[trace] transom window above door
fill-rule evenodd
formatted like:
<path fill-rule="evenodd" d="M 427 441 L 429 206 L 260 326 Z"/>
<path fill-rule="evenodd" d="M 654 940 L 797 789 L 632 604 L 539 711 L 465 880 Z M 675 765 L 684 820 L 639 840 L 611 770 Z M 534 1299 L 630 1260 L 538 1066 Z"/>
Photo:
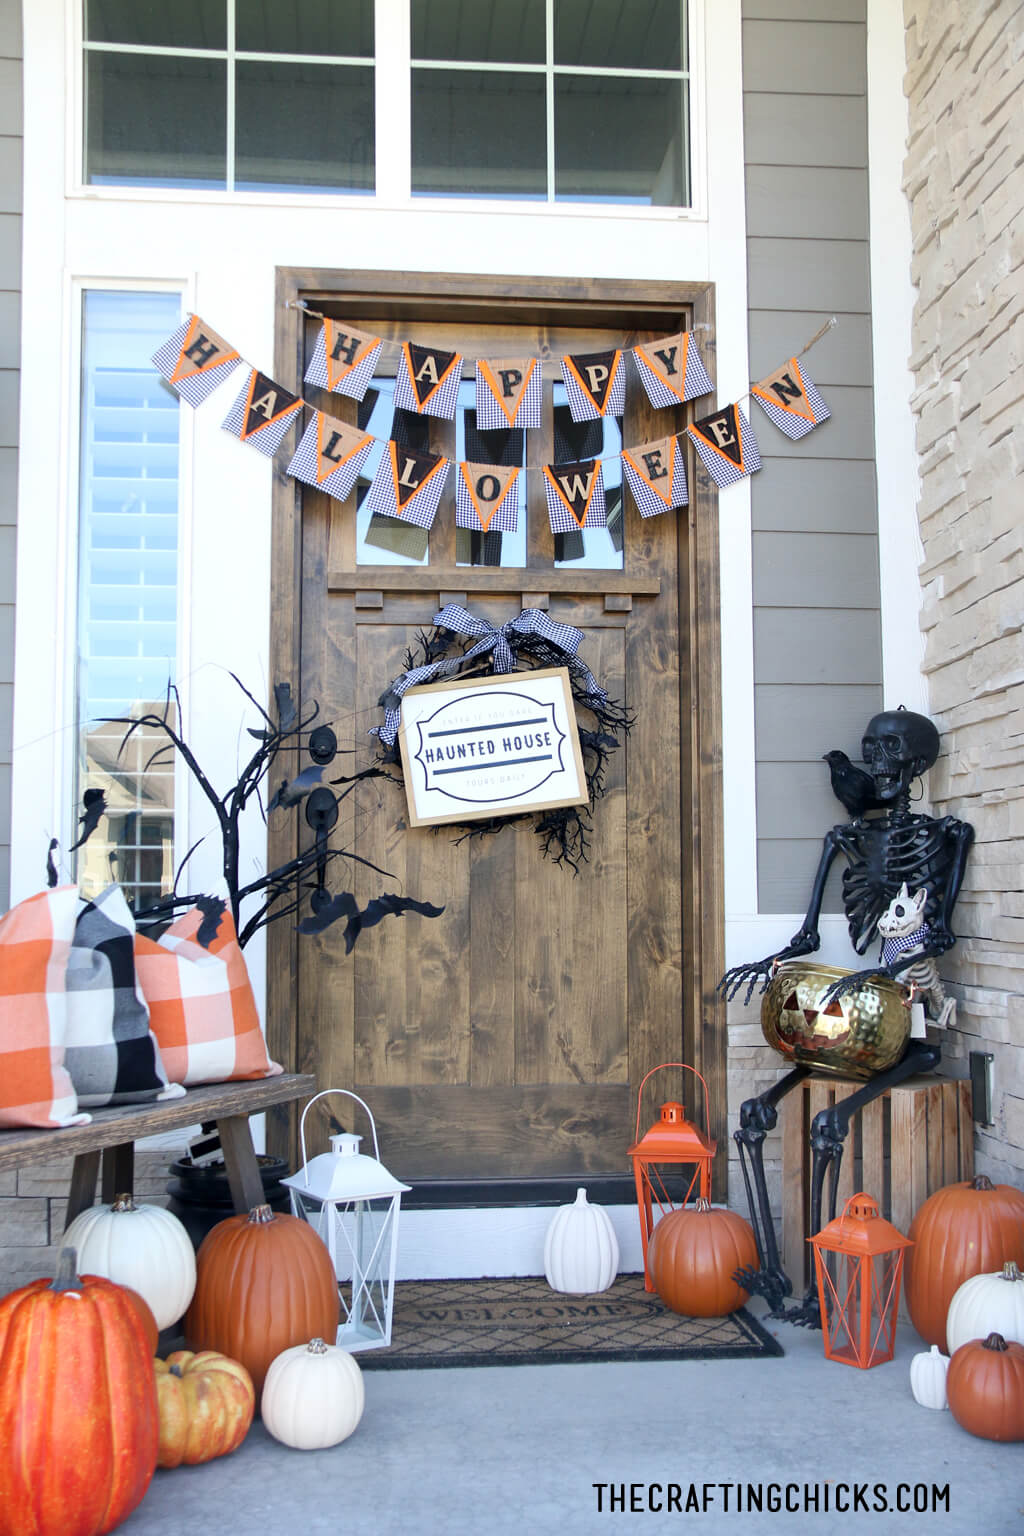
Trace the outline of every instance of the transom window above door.
<path fill-rule="evenodd" d="M 274 8 L 258 0 L 195 0 L 187 6 L 163 6 L 151 0 L 83 0 L 83 179 L 89 185 L 192 188 L 198 190 L 463 199 L 688 207 L 691 201 L 689 0 L 361 0 L 299 0 Z"/>

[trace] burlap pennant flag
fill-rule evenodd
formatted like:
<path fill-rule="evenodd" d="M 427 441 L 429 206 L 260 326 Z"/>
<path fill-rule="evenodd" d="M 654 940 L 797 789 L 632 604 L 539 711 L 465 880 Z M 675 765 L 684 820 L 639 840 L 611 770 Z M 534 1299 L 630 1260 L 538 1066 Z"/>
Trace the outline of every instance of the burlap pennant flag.
<path fill-rule="evenodd" d="M 756 437 L 737 403 L 733 403 L 691 424 L 686 430 L 698 453 L 707 472 L 721 489 L 732 484 L 762 468 Z"/>
<path fill-rule="evenodd" d="M 622 415 L 625 403 L 625 369 L 623 353 L 617 349 L 590 354 L 566 355 L 561 359 L 562 373 L 573 422 L 581 422 L 601 417 Z"/>
<path fill-rule="evenodd" d="M 335 499 L 344 500 L 349 496 L 356 482 L 361 468 L 375 441 L 373 436 L 321 412 L 315 412 L 304 433 L 296 451 L 286 468 L 286 473 L 324 491 Z"/>
<path fill-rule="evenodd" d="M 641 516 L 647 518 L 688 504 L 688 493 L 682 445 L 679 436 L 672 436 L 623 450 L 621 455 L 624 473 Z"/>
<path fill-rule="evenodd" d="M 543 469 L 550 526 L 554 533 L 573 533 L 588 527 L 607 526 L 606 510 L 602 466 L 598 459 L 553 465 L 544 465 Z"/>
<path fill-rule="evenodd" d="M 367 494 L 366 505 L 371 514 L 382 514 L 429 529 L 433 523 L 450 464 L 446 457 L 414 450 L 389 439 Z"/>
<path fill-rule="evenodd" d="M 517 466 L 487 465 L 462 461 L 457 466 L 456 495 L 456 526 L 477 531 L 516 532 L 519 499 L 517 481 L 521 471 Z"/>
<path fill-rule="evenodd" d="M 751 393 L 768 416 L 788 437 L 795 440 L 804 436 L 830 417 L 830 410 L 797 357 L 792 357 L 768 376 L 751 386 Z"/>
<path fill-rule="evenodd" d="M 524 359 L 478 360 L 476 364 L 476 430 L 485 431 L 510 428 L 537 429 L 541 424 L 542 375 L 539 359 Z"/>
<path fill-rule="evenodd" d="M 396 408 L 451 420 L 454 415 L 461 375 L 462 355 L 405 341 L 402 345 L 394 396 Z"/>
<path fill-rule="evenodd" d="M 657 408 L 667 408 L 713 392 L 714 387 L 701 358 L 694 333 L 682 332 L 675 335 L 636 346 L 631 350 L 639 375 L 650 403 Z"/>
<path fill-rule="evenodd" d="M 222 424 L 225 430 L 269 456 L 274 454 L 289 429 L 297 419 L 305 402 L 257 369 L 251 369 L 247 383 Z"/>
<path fill-rule="evenodd" d="M 230 375 L 242 360 L 239 353 L 195 314 L 190 314 L 186 320 L 158 349 L 150 361 L 186 402 L 197 408 Z"/>
<path fill-rule="evenodd" d="M 382 347 L 382 339 L 340 322 L 325 318 L 303 381 L 333 392 L 342 393 L 359 401 L 363 399 L 372 376 Z"/>

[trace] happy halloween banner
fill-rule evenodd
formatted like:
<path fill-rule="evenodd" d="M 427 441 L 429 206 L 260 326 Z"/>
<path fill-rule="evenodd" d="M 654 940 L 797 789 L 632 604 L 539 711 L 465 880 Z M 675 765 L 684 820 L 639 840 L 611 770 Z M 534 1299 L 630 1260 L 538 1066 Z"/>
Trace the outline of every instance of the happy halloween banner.
<path fill-rule="evenodd" d="M 378 438 L 320 410 L 244 360 L 243 355 L 198 316 L 191 313 L 151 358 L 160 373 L 186 403 L 198 408 L 240 366 L 245 380 L 221 426 L 241 441 L 272 457 L 306 408 L 312 412 L 285 472 L 341 501 L 349 497 Z M 541 427 L 541 363 L 537 357 L 475 359 L 476 433 L 506 433 L 503 463 L 458 462 L 455 483 L 456 525 L 478 531 L 516 531 L 519 464 L 507 462 L 513 436 Z M 585 424 L 624 414 L 628 371 L 634 370 L 652 407 L 665 410 L 713 393 L 714 386 L 701 357 L 696 333 L 686 331 L 628 348 L 561 356 L 560 368 L 573 424 Z M 622 474 L 644 519 L 688 505 L 683 439 L 689 438 L 707 473 L 723 489 L 763 467 L 752 423 L 737 400 L 693 421 L 684 431 L 621 449 Z M 366 495 L 371 512 L 431 528 L 453 461 L 422 447 L 387 439 Z M 458 352 L 401 341 L 394 393 L 394 408 L 421 417 L 454 419 L 465 358 Z M 382 352 L 383 339 L 325 316 L 303 382 L 363 402 Z M 796 442 L 830 417 L 830 411 L 799 358 L 836 322 L 833 316 L 803 348 L 750 388 L 749 395 L 778 429 Z M 555 534 L 608 525 L 602 459 L 589 457 L 542 465 L 550 525 Z"/>

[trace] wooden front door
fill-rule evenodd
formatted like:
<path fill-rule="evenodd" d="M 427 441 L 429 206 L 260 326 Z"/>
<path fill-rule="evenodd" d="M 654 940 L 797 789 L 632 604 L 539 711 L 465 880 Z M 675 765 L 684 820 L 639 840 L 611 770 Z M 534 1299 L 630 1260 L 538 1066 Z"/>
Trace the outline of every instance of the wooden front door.
<path fill-rule="evenodd" d="M 708 291 L 670 285 L 565 283 L 288 272 L 279 274 L 279 379 L 292 387 L 301 378 L 321 323 L 286 304 L 291 300 L 386 339 L 377 378 L 392 373 L 403 338 L 463 353 L 468 380 L 476 358 L 541 357 L 544 380 L 542 428 L 526 434 L 526 538 L 496 565 L 463 562 L 499 556 L 455 535 L 452 472 L 421 563 L 385 563 L 377 550 L 394 542 L 386 526 L 368 541 L 357 530 L 355 495 L 346 505 L 281 476 L 275 496 L 274 679 L 291 678 L 304 708 L 315 699 L 346 750 L 325 778 L 372 761 L 380 696 L 442 604 L 457 600 L 497 625 L 532 605 L 585 632 L 581 653 L 596 678 L 636 716 L 625 746 L 611 757 L 604 796 L 595 803 L 589 859 L 577 874 L 544 858 L 531 821 L 477 838 L 407 826 L 404 793 L 392 784 L 370 780 L 344 802 L 335 839 L 393 876 L 388 883 L 363 865 L 332 867 L 331 888 L 352 887 L 361 904 L 385 887 L 445 906 L 442 918 L 390 918 L 362 935 L 349 956 L 337 929 L 296 941 L 285 923 L 270 929 L 268 1032 L 278 1059 L 317 1076 L 321 1087 L 350 1087 L 371 1105 L 387 1166 L 409 1182 L 527 1181 L 626 1175 L 639 1080 L 658 1062 L 687 1060 L 708 1076 L 717 1120 L 725 1118 L 724 1048 L 713 987 L 722 968 L 720 859 L 718 853 L 717 529 L 712 489 L 689 454 L 690 509 L 644 521 L 625 494 L 618 539 L 603 533 L 577 565 L 550 532 L 540 466 L 555 459 L 560 357 L 655 339 L 705 321 L 704 354 L 714 351 Z M 654 411 L 631 377 L 621 439 L 629 447 L 684 427 L 685 412 Z M 429 448 L 453 458 L 470 457 L 451 422 L 429 420 Z M 355 423 L 356 403 L 300 385 L 310 403 Z M 682 1091 L 677 1077 L 665 1073 L 648 1109 Z M 344 1100 L 325 1103 L 351 1128 Z"/>

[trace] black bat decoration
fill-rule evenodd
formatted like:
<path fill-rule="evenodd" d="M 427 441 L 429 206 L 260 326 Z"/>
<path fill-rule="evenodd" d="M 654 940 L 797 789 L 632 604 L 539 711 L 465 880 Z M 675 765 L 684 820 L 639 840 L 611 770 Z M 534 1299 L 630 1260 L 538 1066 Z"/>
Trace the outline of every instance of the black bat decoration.
<path fill-rule="evenodd" d="M 291 688 L 288 682 L 275 684 L 274 692 L 279 718 L 278 730 L 282 734 L 287 734 L 295 728 L 298 720 L 297 710 L 291 695 Z"/>
<path fill-rule="evenodd" d="M 313 789 L 321 783 L 323 766 L 314 765 L 303 770 L 292 780 L 283 780 L 267 806 L 268 813 L 279 807 L 287 808 L 296 805 Z"/>
<path fill-rule="evenodd" d="M 410 898 L 388 894 L 372 899 L 361 913 L 352 892 L 343 892 L 318 905 L 319 909 L 298 924 L 298 931 L 303 934 L 320 933 L 344 915 L 349 920 L 344 931 L 346 954 L 350 952 L 362 930 L 375 925 L 388 916 L 400 916 L 409 910 L 430 918 L 439 917 L 445 909 Z"/>
<path fill-rule="evenodd" d="M 196 897 L 195 905 L 202 914 L 202 921 L 196 934 L 196 941 L 204 948 L 208 949 L 216 936 L 226 905 L 222 898 L 201 895 Z"/>
<path fill-rule="evenodd" d="M 52 889 L 57 887 L 58 882 L 58 872 L 52 855 L 59 845 L 58 840 L 54 837 L 50 842 L 46 862 L 48 887 Z"/>
<path fill-rule="evenodd" d="M 83 795 L 83 813 L 79 818 L 79 823 L 82 829 L 80 837 L 67 851 L 72 852 L 81 847 L 96 829 L 106 810 L 106 800 L 104 790 L 97 788 L 87 788 Z"/>

